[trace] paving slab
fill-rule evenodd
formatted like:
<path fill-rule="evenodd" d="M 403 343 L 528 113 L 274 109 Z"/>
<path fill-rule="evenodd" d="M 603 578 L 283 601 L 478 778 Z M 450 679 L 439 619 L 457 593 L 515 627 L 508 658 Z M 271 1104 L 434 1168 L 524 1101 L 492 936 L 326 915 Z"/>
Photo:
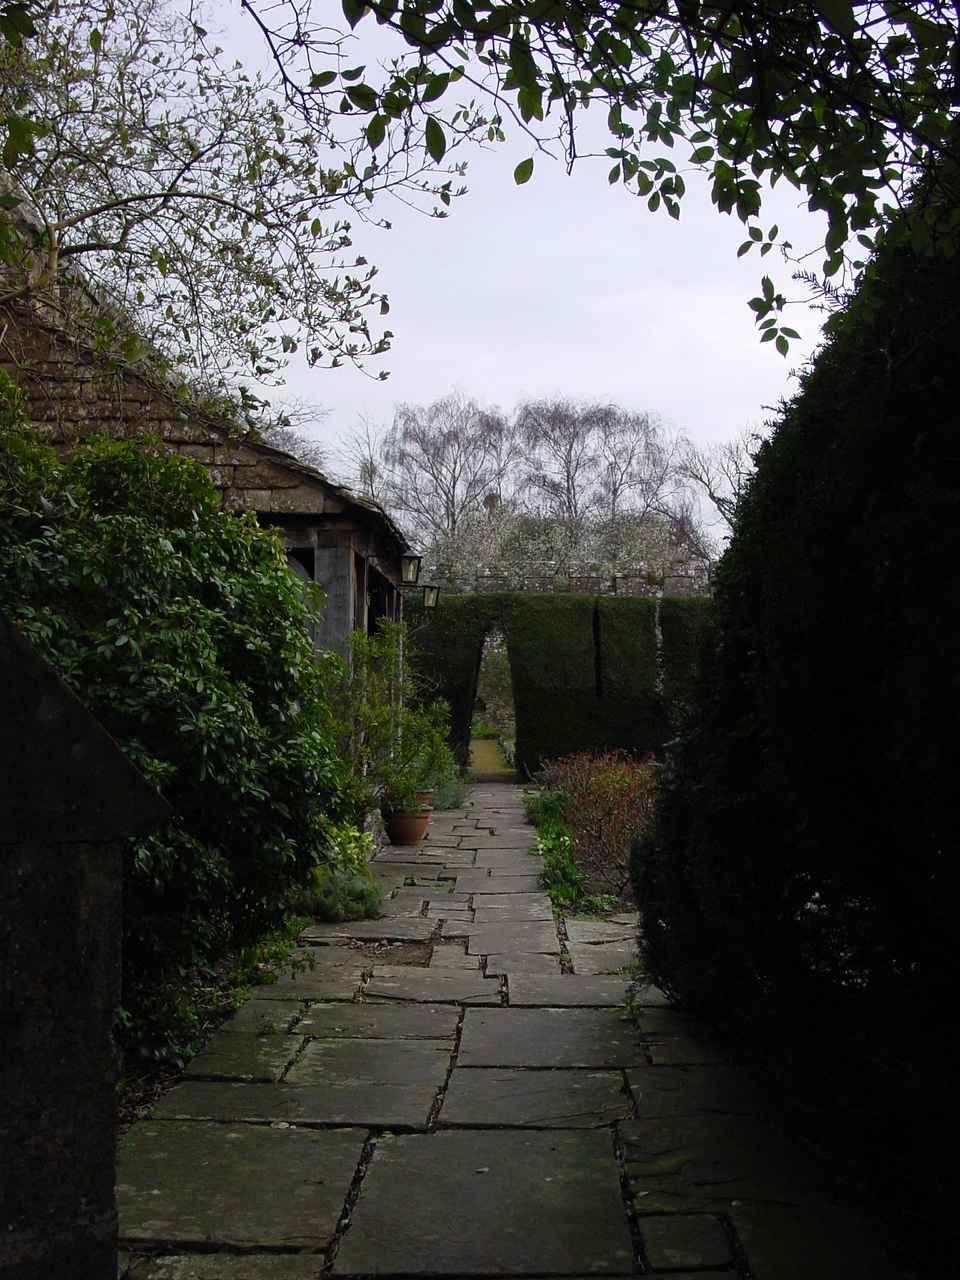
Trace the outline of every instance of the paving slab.
<path fill-rule="evenodd" d="M 315 1248 L 332 1237 L 364 1144 L 365 1132 L 357 1129 L 323 1130 L 149 1120 L 137 1122 L 122 1139 L 118 1156 L 117 1197 L 121 1241 L 191 1244 Z"/>
<path fill-rule="evenodd" d="M 488 883 L 489 889 L 476 890 L 471 893 L 470 898 L 474 909 L 506 908 L 512 910 L 535 905 L 549 910 L 551 919 L 553 914 L 549 898 L 543 890 L 500 893 L 500 881 L 493 877 Z"/>
<path fill-rule="evenodd" d="M 463 944 L 454 943 L 446 944 L 441 943 L 433 948 L 429 968 L 433 970 L 461 970 L 478 972 L 481 966 L 481 957 L 467 955 Z"/>
<path fill-rule="evenodd" d="M 367 1082 L 378 1085 L 403 1085 L 429 1083 L 438 1087 L 443 1083 L 449 1066 L 452 1047 L 451 1041 L 343 1040 L 317 1040 L 308 1044 L 302 1056 L 286 1075 L 290 1086 L 346 1084 Z"/>
<path fill-rule="evenodd" d="M 232 1032 L 222 1031 L 209 1042 L 186 1067 L 187 1076 L 221 1080 L 274 1082 L 279 1080 L 293 1061 L 304 1042 L 303 1036 L 299 1034 L 290 1035 L 279 1033 L 260 1035 L 248 1032 Z"/>
<path fill-rule="evenodd" d="M 332 1273 L 337 1276 L 382 1274 L 433 1275 L 630 1275 L 632 1270 L 632 1245 L 623 1209 L 610 1135 L 602 1130 L 553 1131 L 452 1131 L 433 1134 L 384 1137 L 379 1141 Z"/>
<path fill-rule="evenodd" d="M 448 922 L 462 924 L 472 924 L 474 919 L 473 912 L 468 908 L 459 909 L 455 908 L 447 908 L 438 904 L 433 904 L 424 917 L 436 924 L 442 922 Z"/>
<path fill-rule="evenodd" d="M 509 1005 L 515 1007 L 615 1007 L 621 1004 L 629 988 L 629 980 L 620 977 L 581 975 L 540 976 L 518 973 L 509 977 Z"/>
<path fill-rule="evenodd" d="M 550 976 L 560 973 L 560 953 L 552 954 L 528 952 L 516 954 L 492 954 L 485 957 L 484 970 L 487 974 L 510 975 L 520 974 Z"/>
<path fill-rule="evenodd" d="M 458 892 L 480 893 L 493 892 L 498 894 L 535 892 L 540 889 L 539 876 L 537 872 L 511 875 L 498 874 L 494 877 L 486 874 L 483 869 L 475 869 L 456 876 L 456 887 Z"/>
<path fill-rule="evenodd" d="M 498 905 L 487 905 L 485 898 L 489 895 L 474 895 L 474 918 L 477 923 L 497 923 L 531 921 L 544 921 L 552 923 L 553 915 L 549 900 L 539 894 L 517 894 L 504 896 L 515 899 L 514 903 Z"/>
<path fill-rule="evenodd" d="M 723 1224 L 717 1217 L 710 1215 L 673 1214 L 641 1218 L 639 1225 L 649 1266 L 655 1269 L 675 1269 L 681 1267 L 721 1267 L 733 1264 L 734 1258 Z"/>
<path fill-rule="evenodd" d="M 825 1173 L 811 1155 L 783 1136 L 773 1124 L 750 1114 L 727 1115 L 701 1112 L 687 1116 L 647 1117 L 621 1125 L 626 1170 L 639 1205 L 646 1212 L 677 1210 L 691 1212 L 727 1208 L 733 1201 L 801 1204 L 818 1203 Z"/>
<path fill-rule="evenodd" d="M 364 998 L 375 998 L 432 1003 L 455 1003 L 469 1005 L 500 1005 L 500 983 L 494 979 L 486 979 L 478 972 L 447 972 L 423 969 L 395 970 L 378 966 L 364 989 Z"/>
<path fill-rule="evenodd" d="M 634 1026 L 621 1020 L 614 1010 L 577 1008 L 549 1009 L 502 1008 L 466 1010 L 458 1058 L 460 1066 L 568 1067 L 618 1069 L 638 1065 L 646 1060 Z"/>
<path fill-rule="evenodd" d="M 418 901 L 404 900 L 398 900 L 390 898 L 383 901 L 378 918 L 393 920 L 419 918 L 424 914 L 423 909 L 424 903 L 422 899 Z"/>
<path fill-rule="evenodd" d="M 273 984 L 262 984 L 252 989 L 257 1000 L 274 1000 L 286 1002 L 293 998 L 301 1002 L 318 999 L 352 1001 L 359 991 L 363 976 L 363 965 L 358 963 L 352 968 L 319 969 L 291 976 L 283 975 Z"/>
<path fill-rule="evenodd" d="M 413 877 L 427 881 L 435 882 L 437 878 L 437 867 L 426 867 L 421 863 L 409 857 L 405 860 L 383 859 L 379 854 L 369 865 L 372 875 L 378 880 L 399 878 L 401 884 L 404 879 Z"/>
<path fill-rule="evenodd" d="M 665 1036 L 655 1033 L 649 1033 L 645 1030 L 641 1018 L 644 1040 L 654 1065 L 696 1065 L 729 1063 L 732 1057 L 730 1049 L 722 1043 L 701 1035 L 695 1036 Z"/>
<path fill-rule="evenodd" d="M 871 1232 L 854 1213 L 844 1208 L 827 1204 L 802 1207 L 779 1205 L 740 1205 L 731 1206 L 729 1213 L 738 1237 L 749 1259 L 752 1276 L 757 1280 L 873 1280 L 892 1280 L 904 1274 L 879 1249 Z"/>
<path fill-rule="evenodd" d="M 122 1254 L 119 1259 L 118 1275 L 126 1280 L 316 1280 L 324 1262 L 323 1254 L 295 1255 L 247 1254 L 240 1256 L 223 1253 L 155 1257 L 151 1258 Z"/>
<path fill-rule="evenodd" d="M 412 1084 L 386 1084 L 367 1081 L 299 1086 L 186 1081 L 169 1092 L 152 1108 L 151 1115 L 157 1119 L 208 1120 L 224 1123 L 261 1123 L 303 1125 L 326 1125 L 425 1129 L 438 1091 L 438 1086 L 431 1081 Z"/>
<path fill-rule="evenodd" d="M 272 1032 L 288 1032 L 303 1011 L 302 1002 L 295 1000 L 273 1000 L 258 998 L 252 998 L 245 1003 L 234 1016 L 224 1023 L 221 1029 L 222 1033 L 237 1032 L 250 1032 L 260 1034 L 268 1034 Z"/>
<path fill-rule="evenodd" d="M 773 1101 L 764 1093 L 752 1086 L 741 1071 L 724 1065 L 692 1066 L 649 1066 L 627 1071 L 627 1080 L 640 1118 L 692 1115 L 705 1111 L 731 1115 L 740 1114 L 769 1114 L 775 1109 Z"/>
<path fill-rule="evenodd" d="M 565 916 L 565 922 L 568 940 L 575 943 L 592 944 L 623 941 L 636 945 L 638 926 L 636 918 L 626 923 Z"/>
<path fill-rule="evenodd" d="M 556 929 L 552 921 L 512 922 L 489 924 L 474 924 L 468 935 L 468 954 L 519 953 L 526 951 L 558 955 L 560 949 Z"/>
<path fill-rule="evenodd" d="M 476 854 L 475 867 L 480 868 L 490 868 L 496 876 L 509 870 L 519 874 L 530 874 L 530 855 L 527 849 L 518 847 L 510 848 L 499 848 L 481 847 Z"/>
<path fill-rule="evenodd" d="M 391 900 L 403 900 L 451 905 L 456 904 L 469 905 L 471 895 L 464 893 L 459 894 L 453 891 L 453 881 L 439 881 L 434 885 L 400 886 L 394 892 Z"/>
<path fill-rule="evenodd" d="M 345 939 L 355 939 L 363 941 L 426 941 L 434 931 L 435 925 L 422 919 L 391 919 L 365 920 L 340 924 L 315 924 L 307 927 L 301 935 L 301 940 L 309 943 Z"/>
<path fill-rule="evenodd" d="M 543 1070 L 458 1068 L 452 1072 L 439 1118 L 440 1126 L 487 1126 L 585 1128 L 603 1127 L 631 1116 L 630 1102 L 624 1093 L 622 1075 L 618 1072 L 594 1072 L 578 1070 Z"/>
<path fill-rule="evenodd" d="M 567 941 L 567 949 L 575 974 L 607 974 L 616 973 L 627 968 L 635 963 L 637 958 L 637 950 L 635 942 L 615 942 L 596 944 L 581 944 Z"/>
<path fill-rule="evenodd" d="M 454 1006 L 421 1004 L 410 1008 L 364 1002 L 351 1004 L 317 1004 L 310 1006 L 297 1026 L 298 1034 L 323 1039 L 362 1038 L 366 1039 L 443 1040 L 454 1038 L 460 1014 Z"/>

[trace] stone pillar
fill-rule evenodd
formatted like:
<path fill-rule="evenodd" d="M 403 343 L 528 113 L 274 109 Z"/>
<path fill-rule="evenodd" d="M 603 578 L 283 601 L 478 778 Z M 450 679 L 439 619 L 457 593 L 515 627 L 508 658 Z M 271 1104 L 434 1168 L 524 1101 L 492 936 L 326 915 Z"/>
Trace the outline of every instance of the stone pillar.
<path fill-rule="evenodd" d="M 126 836 L 149 834 L 169 818 L 169 807 L 72 693 L 14 627 L 0 617 L 0 1274 L 7 1280 L 117 1280 L 117 1220 L 114 1195 L 118 1064 L 111 1028 L 120 993 L 121 847 Z"/>

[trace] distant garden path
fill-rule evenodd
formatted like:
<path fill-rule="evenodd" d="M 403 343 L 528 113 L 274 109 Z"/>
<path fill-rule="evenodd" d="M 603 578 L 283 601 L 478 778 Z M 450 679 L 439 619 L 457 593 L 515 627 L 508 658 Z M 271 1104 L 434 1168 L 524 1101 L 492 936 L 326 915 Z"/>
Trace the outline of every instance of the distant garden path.
<path fill-rule="evenodd" d="M 635 917 L 557 920 L 539 886 L 518 787 L 494 784 L 474 790 L 461 811 L 433 815 L 429 836 L 415 849 L 386 848 L 372 865 L 388 897 L 380 921 L 310 927 L 303 938 L 308 967 L 261 989 L 190 1065 L 187 1078 L 122 1139 L 117 1176 L 124 1275 L 152 1280 L 301 1280 L 322 1276 L 559 1276 L 659 1274 L 763 1280 L 882 1280 L 893 1275 L 856 1218 L 823 1198 L 823 1170 L 779 1134 L 762 1101 L 728 1061 L 722 1047 L 702 1038 L 650 987 L 633 993 L 634 1022 L 622 1016 L 629 978 L 616 975 L 634 956 Z"/>

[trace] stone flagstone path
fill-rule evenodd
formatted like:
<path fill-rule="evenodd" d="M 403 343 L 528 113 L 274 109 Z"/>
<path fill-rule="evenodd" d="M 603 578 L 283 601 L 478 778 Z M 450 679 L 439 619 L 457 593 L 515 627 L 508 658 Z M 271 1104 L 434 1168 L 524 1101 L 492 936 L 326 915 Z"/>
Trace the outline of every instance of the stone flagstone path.
<path fill-rule="evenodd" d="M 541 889 L 518 787 L 491 785 L 475 788 L 461 812 L 434 814 L 428 837 L 415 849 L 386 848 L 372 865 L 385 890 L 384 918 L 348 926 L 315 925 L 305 932 L 302 970 L 255 990 L 251 999 L 189 1066 L 188 1074 L 120 1142 L 117 1191 L 123 1257 L 120 1274 L 141 1280 L 306 1280 L 315 1277 L 559 1277 L 668 1275 L 677 1280 L 886 1280 L 894 1275 L 856 1217 L 827 1201 L 818 1165 L 779 1133 L 764 1103 L 727 1060 L 722 1047 L 701 1038 L 650 987 L 635 994 L 640 1032 L 620 1006 L 630 980 L 618 973 L 632 958 L 635 917 L 557 922 Z"/>

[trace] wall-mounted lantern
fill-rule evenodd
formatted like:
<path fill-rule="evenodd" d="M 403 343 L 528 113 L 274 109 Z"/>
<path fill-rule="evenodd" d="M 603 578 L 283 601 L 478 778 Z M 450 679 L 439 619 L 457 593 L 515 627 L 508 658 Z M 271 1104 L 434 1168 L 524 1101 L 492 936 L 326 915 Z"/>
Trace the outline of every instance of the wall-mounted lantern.
<path fill-rule="evenodd" d="M 424 584 L 423 591 L 423 604 L 425 609 L 433 609 L 437 607 L 440 588 L 438 584 L 432 581 Z"/>
<path fill-rule="evenodd" d="M 401 579 L 404 586 L 412 586 L 417 584 L 420 572 L 422 556 L 409 548 L 401 556 Z"/>

